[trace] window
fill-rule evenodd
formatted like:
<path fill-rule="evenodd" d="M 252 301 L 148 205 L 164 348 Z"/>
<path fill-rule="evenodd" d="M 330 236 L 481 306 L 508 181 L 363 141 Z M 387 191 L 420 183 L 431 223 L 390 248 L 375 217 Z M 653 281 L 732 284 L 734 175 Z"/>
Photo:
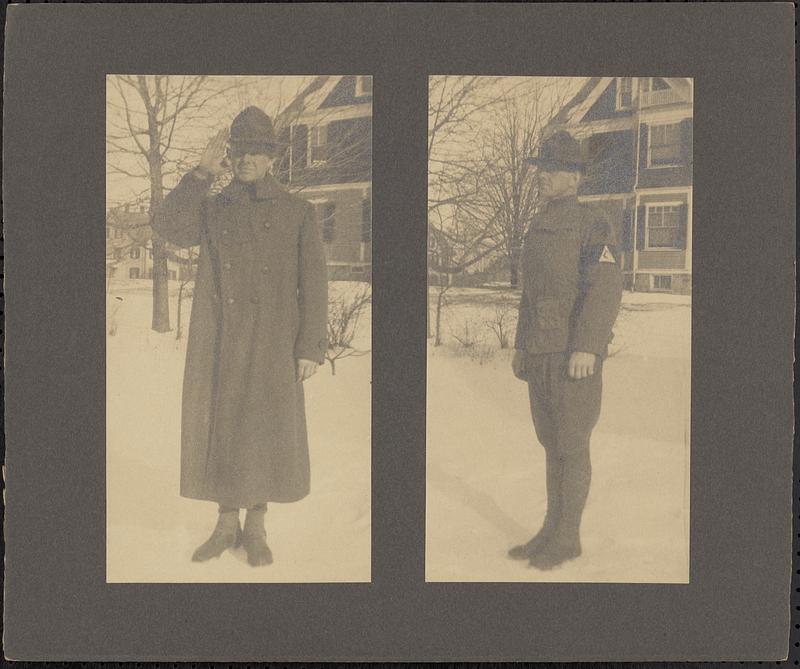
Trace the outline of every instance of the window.
<path fill-rule="evenodd" d="M 658 166 L 675 165 L 680 164 L 681 152 L 681 127 L 679 123 L 665 125 L 649 126 L 648 157 L 648 166 Z"/>
<path fill-rule="evenodd" d="M 130 253 L 130 258 L 134 259 L 138 259 L 140 256 L 140 249 L 137 247 L 133 248 L 131 248 Z"/>
<path fill-rule="evenodd" d="M 652 275 L 652 286 L 653 290 L 672 291 L 672 275 Z"/>
<path fill-rule="evenodd" d="M 132 279 L 139 279 L 140 277 L 140 268 L 136 267 L 133 267 L 129 268 L 129 278 Z"/>
<path fill-rule="evenodd" d="M 668 84 L 663 79 L 655 77 L 644 77 L 640 79 L 640 90 L 644 92 L 648 92 L 660 90 L 666 90 L 670 88 Z"/>
<path fill-rule="evenodd" d="M 674 249 L 681 248 L 680 238 L 681 230 L 681 205 L 660 205 L 656 206 L 648 206 L 646 215 L 647 229 L 646 244 L 647 248 L 669 248 Z"/>
<path fill-rule="evenodd" d="M 361 236 L 361 241 L 365 243 L 371 242 L 372 236 L 371 204 L 371 201 L 367 199 L 362 202 L 362 213 Z"/>
<path fill-rule="evenodd" d="M 350 269 L 351 274 L 361 274 L 365 273 L 365 267 L 360 265 L 352 265 L 351 264 Z"/>
<path fill-rule="evenodd" d="M 372 76 L 356 76 L 355 96 L 358 97 L 363 96 L 372 95 Z"/>
<path fill-rule="evenodd" d="M 325 124 L 320 126 L 316 126 L 310 129 L 309 138 L 309 152 L 312 163 L 324 163 L 328 158 L 329 149 L 328 148 L 328 129 Z"/>
<path fill-rule="evenodd" d="M 122 259 L 123 251 L 124 250 L 120 248 L 116 248 L 114 249 L 113 250 L 113 255 L 114 259 L 118 260 Z"/>
<path fill-rule="evenodd" d="M 169 270 L 168 272 L 168 276 L 169 280 L 176 280 L 177 276 L 176 271 L 174 270 Z"/>
<path fill-rule="evenodd" d="M 617 86 L 616 107 L 618 110 L 629 109 L 632 105 L 632 101 L 633 81 L 632 77 L 617 77 Z"/>
<path fill-rule="evenodd" d="M 122 238 L 123 234 L 122 228 L 116 227 L 114 231 L 114 239 L 118 239 Z"/>
<path fill-rule="evenodd" d="M 324 242 L 329 243 L 333 241 L 335 237 L 335 215 L 336 207 L 334 203 L 324 202 L 315 205 L 315 209 L 317 220 L 322 229 L 322 237 Z"/>

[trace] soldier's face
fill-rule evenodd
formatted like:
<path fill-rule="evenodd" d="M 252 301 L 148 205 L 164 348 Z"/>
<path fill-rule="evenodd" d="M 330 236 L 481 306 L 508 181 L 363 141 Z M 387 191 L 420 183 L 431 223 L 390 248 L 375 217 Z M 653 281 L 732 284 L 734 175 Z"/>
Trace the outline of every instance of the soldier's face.
<path fill-rule="evenodd" d="M 264 178 L 268 171 L 270 171 L 274 158 L 262 153 L 245 153 L 229 152 L 228 157 L 234 177 L 241 182 L 248 183 L 258 181 Z"/>
<path fill-rule="evenodd" d="M 548 170 L 540 169 L 537 176 L 540 197 L 546 200 L 576 194 L 580 178 L 580 173 L 572 171 L 552 170 Z"/>

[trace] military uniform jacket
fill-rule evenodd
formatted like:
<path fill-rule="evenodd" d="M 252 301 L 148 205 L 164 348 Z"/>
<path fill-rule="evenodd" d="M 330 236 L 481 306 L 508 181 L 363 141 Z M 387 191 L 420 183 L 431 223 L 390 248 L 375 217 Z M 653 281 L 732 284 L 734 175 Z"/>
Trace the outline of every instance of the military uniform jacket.
<path fill-rule="evenodd" d="M 184 375 L 181 428 L 181 496 L 216 501 L 228 506 L 245 507 L 269 501 L 294 502 L 309 493 L 309 462 L 303 388 L 295 379 L 296 357 L 322 362 L 327 346 L 327 286 L 324 247 L 309 203 L 287 192 L 272 176 L 250 186 L 235 181 L 213 197 L 208 197 L 210 182 L 188 173 L 167 197 L 153 219 L 156 232 L 176 246 L 199 246 L 198 267 L 194 290 Z"/>
<path fill-rule="evenodd" d="M 618 252 L 612 229 L 602 213 L 590 205 L 580 203 L 575 196 L 552 201 L 533 218 L 524 242 L 521 257 L 521 269 L 523 286 L 514 348 L 533 354 L 568 351 L 593 353 L 599 356 L 606 356 L 622 294 L 622 283 Z"/>

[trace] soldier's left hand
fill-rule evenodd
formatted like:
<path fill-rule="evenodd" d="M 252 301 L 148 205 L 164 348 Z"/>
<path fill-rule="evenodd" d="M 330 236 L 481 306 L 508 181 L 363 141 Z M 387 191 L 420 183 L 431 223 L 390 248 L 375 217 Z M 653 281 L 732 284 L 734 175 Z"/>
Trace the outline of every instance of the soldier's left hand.
<path fill-rule="evenodd" d="M 296 382 L 302 382 L 311 377 L 316 372 L 319 365 L 317 362 L 305 359 L 297 359 L 296 364 Z"/>
<path fill-rule="evenodd" d="M 597 356 L 595 354 L 583 352 L 575 352 L 570 355 L 568 366 L 568 374 L 571 379 L 584 379 L 594 374 L 595 370 Z"/>

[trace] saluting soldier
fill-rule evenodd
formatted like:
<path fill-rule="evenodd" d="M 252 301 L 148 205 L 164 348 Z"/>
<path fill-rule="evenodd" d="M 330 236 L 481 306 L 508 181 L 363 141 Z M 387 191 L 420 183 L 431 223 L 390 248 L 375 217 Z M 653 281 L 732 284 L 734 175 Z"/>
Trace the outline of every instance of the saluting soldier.
<path fill-rule="evenodd" d="M 584 165 L 578 142 L 567 132 L 559 131 L 543 142 L 538 156 L 527 160 L 538 168 L 537 177 L 542 207 L 532 219 L 520 256 L 523 286 L 512 367 L 516 377 L 527 381 L 534 429 L 546 455 L 547 510 L 541 530 L 527 543 L 509 550 L 510 558 L 528 560 L 531 566 L 548 570 L 581 554 L 580 523 L 589 490 L 591 476 L 590 437 L 600 413 L 603 364 L 621 299 L 622 281 L 614 232 L 605 217 L 593 206 L 578 202 L 577 193 Z"/>
<path fill-rule="evenodd" d="M 249 564 L 254 566 L 272 563 L 272 553 L 266 541 L 264 518 L 268 502 L 293 502 L 309 493 L 309 465 L 303 385 L 323 361 L 326 349 L 327 291 L 326 265 L 322 241 L 310 204 L 286 191 L 270 173 L 280 151 L 270 118 L 257 107 L 248 107 L 210 141 L 196 168 L 188 172 L 165 199 L 154 220 L 155 231 L 171 243 L 183 247 L 200 246 L 183 381 L 180 495 L 218 503 L 218 518 L 212 535 L 194 552 L 192 560 L 201 561 L 220 556 L 225 550 L 243 543 Z M 233 176 L 231 183 L 211 198 L 209 192 L 213 182 L 229 165 Z M 243 507 L 247 509 L 243 529 L 238 516 Z"/>

